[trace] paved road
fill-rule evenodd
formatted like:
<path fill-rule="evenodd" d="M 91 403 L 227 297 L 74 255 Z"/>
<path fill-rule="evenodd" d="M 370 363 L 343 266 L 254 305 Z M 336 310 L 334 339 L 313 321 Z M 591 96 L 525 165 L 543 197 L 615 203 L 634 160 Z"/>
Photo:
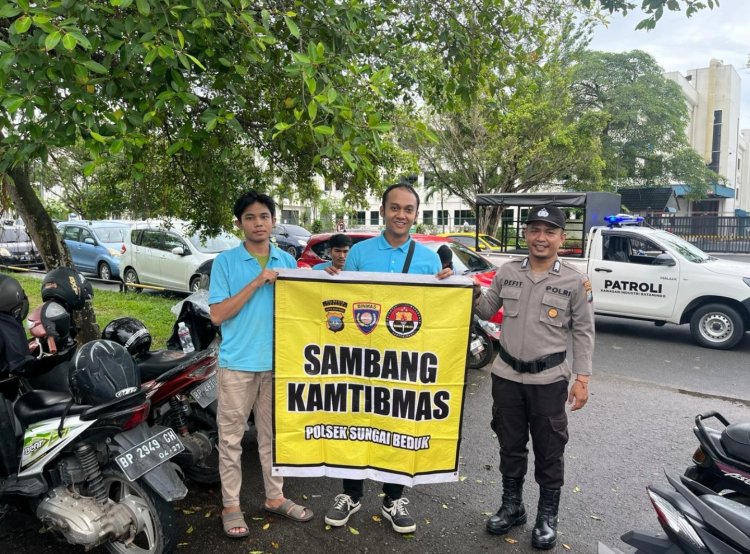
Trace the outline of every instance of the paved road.
<path fill-rule="evenodd" d="M 584 411 L 571 415 L 571 435 L 566 464 L 567 481 L 561 503 L 561 544 L 556 551 L 594 553 L 599 540 L 616 545 L 622 532 L 634 528 L 659 530 L 644 488 L 651 483 L 664 484 L 663 471 L 682 472 L 696 444 L 691 431 L 695 414 L 717 408 L 732 420 L 750 419 L 746 404 L 750 396 L 750 382 L 746 377 L 750 335 L 732 352 L 712 351 L 693 346 L 687 327 L 655 327 L 651 324 L 597 317 L 596 376 L 591 387 L 591 400 Z M 194 489 L 178 507 L 184 517 L 179 552 L 198 553 L 217 551 L 246 554 L 253 551 L 296 553 L 323 552 L 386 553 L 534 552 L 529 545 L 532 524 L 517 528 L 505 539 L 488 535 L 483 530 L 484 519 L 498 507 L 501 492 L 496 440 L 488 426 L 490 406 L 490 377 L 486 371 L 474 371 L 469 374 L 461 463 L 462 482 L 418 487 L 408 493 L 411 511 L 419 525 L 414 536 L 397 536 L 386 523 L 372 519 L 379 514 L 378 486 L 368 481 L 363 509 L 350 520 L 351 529 L 325 529 L 322 518 L 333 496 L 340 490 L 338 481 L 326 479 L 288 479 L 285 488 L 287 495 L 312 507 L 317 517 L 305 525 L 262 515 L 259 509 L 262 491 L 255 445 L 249 437 L 246 442 L 245 477 L 242 499 L 252 530 L 251 538 L 233 542 L 223 537 L 217 515 L 220 499 L 216 490 Z M 83 552 L 79 548 L 53 542 L 48 535 L 39 535 L 39 523 L 24 514 L 12 512 L 0 526 L 0 552 L 13 550 L 19 554 L 49 552 Z M 527 501 L 534 511 L 537 495 L 534 483 L 526 482 Z"/>

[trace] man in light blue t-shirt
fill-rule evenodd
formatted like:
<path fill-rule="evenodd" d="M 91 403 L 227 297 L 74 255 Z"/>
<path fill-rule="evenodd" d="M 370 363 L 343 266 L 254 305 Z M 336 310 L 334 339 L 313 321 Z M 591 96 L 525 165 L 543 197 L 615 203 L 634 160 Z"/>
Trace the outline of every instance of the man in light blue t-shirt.
<path fill-rule="evenodd" d="M 269 196 L 251 191 L 238 198 L 233 209 L 237 226 L 244 232 L 245 240 L 240 246 L 220 253 L 213 263 L 209 293 L 210 314 L 212 323 L 221 326 L 222 340 L 219 352 L 218 393 L 219 470 L 221 479 L 223 504 L 222 521 L 226 535 L 234 539 L 249 536 L 249 528 L 243 517 L 240 505 L 242 439 L 250 413 L 254 412 L 258 446 L 265 491 L 264 510 L 298 521 L 309 521 L 313 516 L 312 511 L 282 496 L 283 478 L 272 475 L 273 434 L 272 417 L 273 388 L 272 359 L 274 305 L 273 299 L 276 268 L 296 268 L 295 259 L 269 242 L 275 219 L 275 203 Z"/>
<path fill-rule="evenodd" d="M 352 247 L 344 266 L 344 271 L 359 271 L 421 274 L 434 275 L 440 279 L 451 276 L 452 268 L 443 269 L 438 254 L 413 240 L 409 232 L 418 215 L 419 196 L 410 184 L 398 183 L 387 188 L 383 195 L 380 213 L 386 226 L 381 235 L 359 242 Z M 385 495 L 381 512 L 397 533 L 411 533 L 417 528 L 406 507 L 409 501 L 403 495 L 403 485 L 384 483 L 382 488 Z M 360 500 L 364 492 L 363 480 L 343 479 L 344 492 L 336 496 L 332 508 L 326 513 L 325 523 L 332 526 L 344 526 L 351 516 L 361 508 Z M 325 271 L 333 275 L 339 273 L 340 269 L 328 266 Z"/>

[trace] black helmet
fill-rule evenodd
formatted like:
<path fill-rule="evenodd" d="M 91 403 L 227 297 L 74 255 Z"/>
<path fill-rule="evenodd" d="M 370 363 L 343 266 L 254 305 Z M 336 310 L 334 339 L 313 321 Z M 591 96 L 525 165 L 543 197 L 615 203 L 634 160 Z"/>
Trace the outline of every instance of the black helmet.
<path fill-rule="evenodd" d="M 47 273 L 43 280 L 41 294 L 43 301 L 54 300 L 61 303 L 68 309 L 72 311 L 80 310 L 84 307 L 87 294 L 93 294 L 86 292 L 86 279 L 80 274 L 70 268 L 64 267 L 59 267 Z"/>
<path fill-rule="evenodd" d="M 102 340 L 94 340 L 83 345 L 77 352 L 73 361 L 74 365 L 70 375 L 70 386 L 79 402 L 95 405 L 102 404 L 140 390 L 140 373 L 131 356 L 124 347 L 114 341 Z"/>
<path fill-rule="evenodd" d="M 111 321 L 104 329 L 102 333 L 102 339 L 114 341 L 126 348 L 131 355 L 137 357 L 149 351 L 152 342 L 152 338 L 148 330 L 142 322 L 137 319 L 130 317 L 122 317 Z"/>
<path fill-rule="evenodd" d="M 92 285 L 90 281 L 83 276 L 83 274 L 78 274 L 83 282 L 83 288 L 82 286 L 84 302 L 87 301 L 93 301 L 94 294 L 94 290 Z"/>
<path fill-rule="evenodd" d="M 15 278 L 5 275 L 0 275 L 0 313 L 5 313 L 13 317 L 21 324 L 28 314 L 29 308 L 29 304 L 27 296 L 20 284 Z"/>

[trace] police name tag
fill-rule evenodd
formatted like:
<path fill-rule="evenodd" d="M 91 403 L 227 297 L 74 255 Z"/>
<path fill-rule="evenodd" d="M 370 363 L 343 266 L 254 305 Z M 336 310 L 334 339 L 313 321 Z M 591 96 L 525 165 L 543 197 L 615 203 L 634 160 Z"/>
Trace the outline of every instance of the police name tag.
<path fill-rule="evenodd" d="M 115 461 L 128 479 L 134 481 L 152 469 L 158 466 L 186 449 L 172 429 L 166 429 L 119 455 L 115 457 Z"/>
<path fill-rule="evenodd" d="M 217 398 L 217 378 L 215 374 L 200 385 L 194 388 L 190 393 L 194 400 L 203 408 L 207 407 L 210 404 Z"/>

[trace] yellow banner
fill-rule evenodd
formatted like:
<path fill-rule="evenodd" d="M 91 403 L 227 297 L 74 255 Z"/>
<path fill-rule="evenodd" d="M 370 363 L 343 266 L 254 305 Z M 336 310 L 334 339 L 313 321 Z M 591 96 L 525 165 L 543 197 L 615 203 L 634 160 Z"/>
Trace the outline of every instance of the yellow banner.
<path fill-rule="evenodd" d="M 274 405 L 274 474 L 288 476 L 326 476 L 361 479 L 366 478 L 408 485 L 457 480 L 465 379 L 466 356 L 471 314 L 472 283 L 467 278 L 453 277 L 439 282 L 434 276 L 345 272 L 332 278 L 322 271 L 283 271 L 275 284 Z"/>

